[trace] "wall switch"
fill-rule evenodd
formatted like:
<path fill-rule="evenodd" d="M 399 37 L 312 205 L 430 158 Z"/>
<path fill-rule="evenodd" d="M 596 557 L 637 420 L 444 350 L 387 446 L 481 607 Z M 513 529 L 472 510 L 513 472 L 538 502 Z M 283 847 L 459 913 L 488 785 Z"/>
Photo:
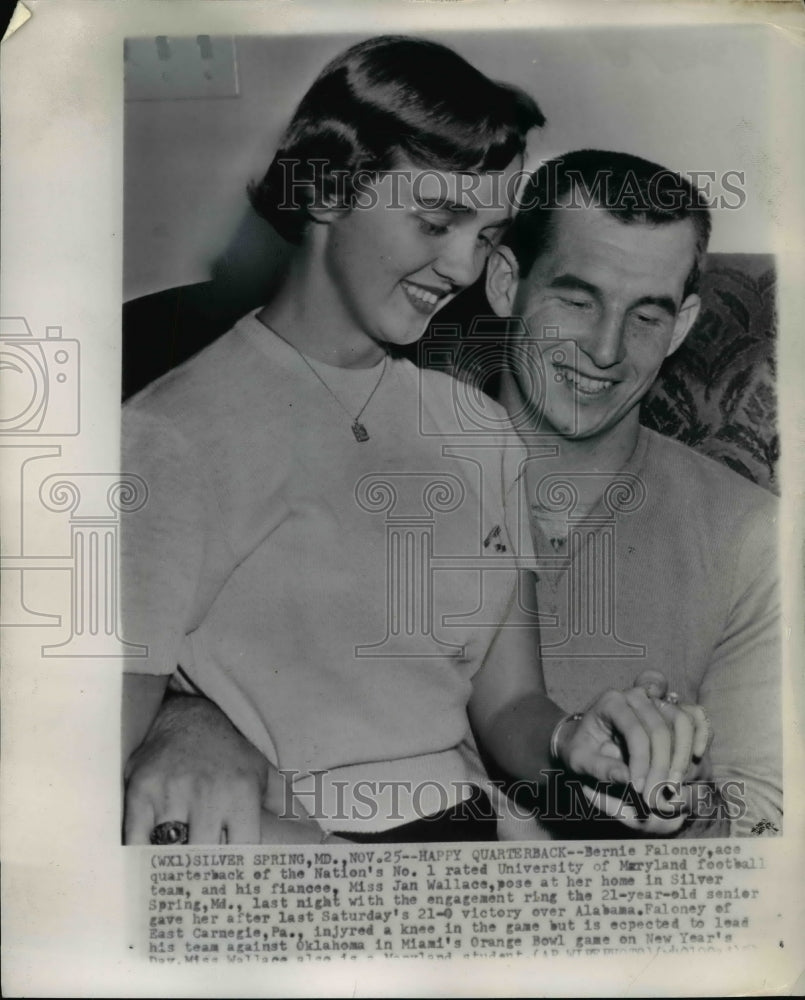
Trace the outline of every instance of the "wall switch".
<path fill-rule="evenodd" d="M 125 93 L 126 100 L 164 100 L 238 96 L 239 92 L 235 43 L 232 37 L 199 35 L 191 37 L 162 36 L 126 39 L 124 43 Z"/>

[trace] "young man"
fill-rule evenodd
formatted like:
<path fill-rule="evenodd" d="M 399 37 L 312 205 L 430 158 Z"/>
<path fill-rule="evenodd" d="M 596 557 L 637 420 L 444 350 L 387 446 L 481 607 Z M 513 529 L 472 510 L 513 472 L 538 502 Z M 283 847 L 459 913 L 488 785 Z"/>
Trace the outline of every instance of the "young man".
<path fill-rule="evenodd" d="M 486 296 L 499 317 L 512 317 L 498 392 L 528 449 L 528 506 L 519 525 L 535 539 L 543 664 L 549 694 L 569 711 L 604 684 L 615 687 L 634 676 L 636 661 L 662 671 L 683 701 L 698 702 L 707 712 L 715 739 L 697 778 L 715 785 L 715 801 L 698 784 L 700 822 L 690 825 L 688 833 L 725 832 L 724 815 L 735 835 L 779 829 L 782 811 L 779 617 L 775 498 L 727 468 L 639 425 L 639 404 L 654 382 L 664 359 L 681 345 L 699 313 L 698 278 L 710 231 L 710 215 L 699 193 L 680 177 L 657 165 L 626 154 L 585 150 L 545 163 L 529 182 L 515 223 L 488 263 Z"/>

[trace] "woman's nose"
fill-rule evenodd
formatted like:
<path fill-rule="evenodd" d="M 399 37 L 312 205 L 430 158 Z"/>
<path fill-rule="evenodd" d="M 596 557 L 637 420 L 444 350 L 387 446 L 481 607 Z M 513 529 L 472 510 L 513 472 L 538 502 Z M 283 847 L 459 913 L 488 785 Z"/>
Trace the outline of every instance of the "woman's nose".
<path fill-rule="evenodd" d="M 458 232 L 443 246 L 442 251 L 433 266 L 435 271 L 442 277 L 459 287 L 466 287 L 475 282 L 482 272 L 486 257 L 483 249 L 473 232 Z"/>

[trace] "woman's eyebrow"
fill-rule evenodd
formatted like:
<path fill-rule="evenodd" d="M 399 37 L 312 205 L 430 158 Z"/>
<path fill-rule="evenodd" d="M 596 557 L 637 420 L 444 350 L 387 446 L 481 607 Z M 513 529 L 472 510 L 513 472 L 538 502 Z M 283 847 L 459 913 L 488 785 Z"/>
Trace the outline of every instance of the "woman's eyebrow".
<path fill-rule="evenodd" d="M 440 210 L 453 213 L 460 213 L 464 214 L 477 212 L 474 207 L 451 201 L 446 198 L 435 197 L 431 198 L 419 196 L 415 196 L 414 200 L 416 205 L 426 210 L 436 211 Z"/>
<path fill-rule="evenodd" d="M 476 217 L 479 213 L 474 206 L 461 204 L 442 199 L 415 198 L 416 206 L 424 211 L 443 212 L 453 215 L 461 215 L 465 217 Z M 487 229 L 503 230 L 511 225 L 513 218 L 509 216 L 489 223 L 482 228 Z"/>

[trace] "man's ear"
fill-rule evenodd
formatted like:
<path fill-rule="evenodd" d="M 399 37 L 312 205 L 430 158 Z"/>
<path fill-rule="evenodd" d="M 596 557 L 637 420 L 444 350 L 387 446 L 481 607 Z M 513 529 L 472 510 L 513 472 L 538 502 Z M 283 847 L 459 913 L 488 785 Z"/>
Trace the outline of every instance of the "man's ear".
<path fill-rule="evenodd" d="M 697 319 L 701 305 L 700 296 L 691 294 L 684 300 L 677 315 L 670 344 L 665 357 L 670 356 L 681 346 Z"/>
<path fill-rule="evenodd" d="M 486 296 L 497 316 L 504 317 L 510 317 L 514 310 L 514 303 L 519 281 L 519 267 L 516 259 L 510 248 L 506 246 L 499 246 L 494 249 L 487 262 L 486 279 Z"/>

